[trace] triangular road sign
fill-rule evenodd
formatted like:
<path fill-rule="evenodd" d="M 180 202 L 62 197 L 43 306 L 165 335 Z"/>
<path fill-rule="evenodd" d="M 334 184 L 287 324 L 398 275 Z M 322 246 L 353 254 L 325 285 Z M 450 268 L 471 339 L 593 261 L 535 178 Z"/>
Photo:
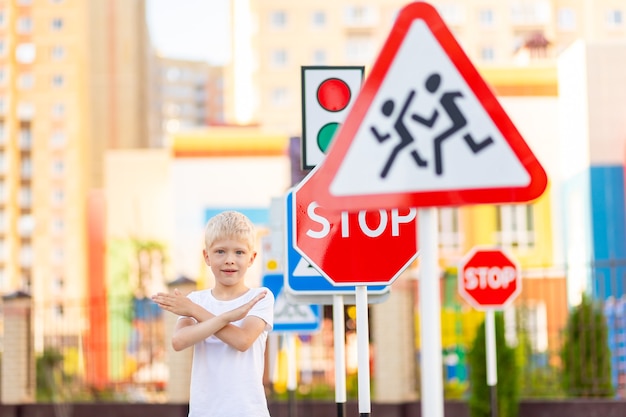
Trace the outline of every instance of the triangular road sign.
<path fill-rule="evenodd" d="M 321 206 L 345 210 L 398 207 L 451 206 L 455 205 L 530 201 L 540 196 L 547 186 L 546 173 L 487 85 L 463 51 L 435 9 L 427 3 L 415 2 L 402 9 L 383 48 L 349 114 L 334 140 L 323 163 L 316 168 L 313 179 L 316 197 Z"/>

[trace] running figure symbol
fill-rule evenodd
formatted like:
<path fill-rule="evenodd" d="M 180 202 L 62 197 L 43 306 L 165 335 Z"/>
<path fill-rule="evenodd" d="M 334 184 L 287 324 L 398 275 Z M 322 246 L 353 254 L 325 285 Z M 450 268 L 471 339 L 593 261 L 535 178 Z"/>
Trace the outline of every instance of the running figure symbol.
<path fill-rule="evenodd" d="M 386 177 L 392 165 L 399 153 L 401 151 L 415 140 L 404 123 L 404 117 L 415 95 L 415 91 L 411 90 L 394 122 L 394 129 L 400 137 L 400 141 L 393 149 L 380 175 L 382 179 Z M 395 108 L 395 103 L 392 99 L 388 99 L 384 103 L 381 110 L 382 114 L 387 117 L 391 117 Z M 421 157 L 416 149 L 409 152 L 413 159 L 419 167 L 426 167 L 428 162 Z M 380 144 L 392 137 L 390 133 L 381 134 L 373 125 L 370 129 Z"/>
<path fill-rule="evenodd" d="M 443 142 L 467 126 L 467 120 L 455 100 L 464 97 L 460 91 L 445 91 L 439 98 L 439 103 L 453 124 L 445 130 L 433 137 L 435 170 L 436 175 L 443 175 L 443 161 L 442 148 Z M 400 140 L 392 150 L 380 174 L 380 178 L 386 178 L 394 162 L 402 150 L 416 141 L 414 137 L 405 124 L 404 118 L 416 94 L 416 90 L 410 90 L 408 95 L 395 119 L 393 127 Z M 490 135 L 481 141 L 476 141 L 470 133 L 466 133 L 463 138 L 472 152 L 476 154 L 494 142 Z M 418 114 L 412 114 L 410 118 L 432 130 L 439 117 L 439 110 L 435 109 L 429 117 L 423 117 Z M 425 83 L 426 90 L 433 95 L 437 92 L 441 84 L 441 76 L 435 72 L 429 76 Z M 388 99 L 382 104 L 381 113 L 388 118 L 394 116 L 395 104 L 394 99 Z M 370 130 L 378 142 L 382 143 L 391 138 L 391 132 L 382 133 L 373 125 Z M 417 149 L 413 149 L 409 153 L 418 167 L 428 167 L 428 161 L 422 158 Z"/>
<path fill-rule="evenodd" d="M 455 100 L 464 96 L 460 91 L 447 91 L 442 94 L 439 101 L 445 112 L 452 121 L 452 125 L 446 130 L 439 134 L 433 139 L 434 144 L 435 171 L 437 175 L 443 175 L 443 164 L 442 149 L 443 141 L 449 138 L 454 134 L 467 125 L 467 120 L 459 108 Z M 479 152 L 493 143 L 493 139 L 489 136 L 478 143 L 470 133 L 466 133 L 463 138 L 474 154 Z M 433 94 L 438 90 L 441 84 L 441 77 L 437 72 L 428 77 L 425 83 L 426 90 Z M 429 119 L 423 119 L 416 115 L 411 116 L 413 119 L 429 127 L 433 125 L 439 116 L 439 112 L 435 109 L 432 115 Z"/>

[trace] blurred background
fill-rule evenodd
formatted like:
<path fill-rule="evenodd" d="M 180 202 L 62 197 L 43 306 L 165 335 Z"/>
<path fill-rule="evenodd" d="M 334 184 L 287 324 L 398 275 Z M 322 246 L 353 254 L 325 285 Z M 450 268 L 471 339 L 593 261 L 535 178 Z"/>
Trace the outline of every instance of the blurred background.
<path fill-rule="evenodd" d="M 189 355 L 170 352 L 168 335 L 174 319 L 161 313 L 148 298 L 175 285 L 190 290 L 212 285 L 201 256 L 203 227 L 208 218 L 222 209 L 242 210 L 259 226 L 260 257 L 250 275 L 250 285 L 261 285 L 265 272 L 280 270 L 281 257 L 262 243 L 271 233 L 270 203 L 303 178 L 300 157 L 302 123 L 300 66 L 365 66 L 366 77 L 405 0 L 0 0 L 0 289 L 4 295 L 2 315 L 2 402 L 63 401 L 106 399 L 151 402 L 186 402 Z M 617 0 L 435 0 L 435 6 L 548 173 L 549 187 L 542 197 L 528 204 L 464 206 L 438 209 L 439 225 L 445 398 L 466 399 L 470 388 L 468 354 L 483 317 L 457 295 L 457 264 L 474 245 L 499 246 L 514 255 L 522 267 L 523 293 L 502 313 L 507 345 L 514 349 L 520 364 L 519 383 L 522 397 L 626 396 L 626 229 L 624 169 L 626 157 L 626 3 Z M 419 260 L 394 283 L 389 300 L 371 306 L 372 377 L 374 401 L 410 401 L 419 397 Z M 299 394 L 333 397 L 332 317 L 327 308 L 321 331 L 298 337 Z M 580 303 L 593 305 L 601 320 L 578 320 L 577 331 L 598 336 L 580 391 L 563 384 L 565 356 L 574 355 L 584 363 L 587 354 L 567 352 L 568 324 Z M 268 358 L 268 391 L 278 397 L 287 389 L 281 335 L 273 335 L 275 357 Z M 355 376 L 354 308 L 348 305 L 346 319 L 349 375 Z M 9 349 L 20 359 L 6 360 Z M 598 355 L 607 361 L 597 366 Z"/>

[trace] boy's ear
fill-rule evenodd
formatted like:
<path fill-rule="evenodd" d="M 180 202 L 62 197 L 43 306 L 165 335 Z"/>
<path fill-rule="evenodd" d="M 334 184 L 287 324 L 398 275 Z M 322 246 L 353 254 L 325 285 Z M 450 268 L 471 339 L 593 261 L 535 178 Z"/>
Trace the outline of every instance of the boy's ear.
<path fill-rule="evenodd" d="M 203 249 L 203 257 L 205 262 L 207 266 L 210 266 L 210 260 L 207 252 L 206 249 Z"/>
<path fill-rule="evenodd" d="M 255 251 L 253 251 L 251 255 L 251 256 L 250 260 L 249 265 L 253 265 L 252 264 L 254 261 L 257 255 L 257 252 Z"/>

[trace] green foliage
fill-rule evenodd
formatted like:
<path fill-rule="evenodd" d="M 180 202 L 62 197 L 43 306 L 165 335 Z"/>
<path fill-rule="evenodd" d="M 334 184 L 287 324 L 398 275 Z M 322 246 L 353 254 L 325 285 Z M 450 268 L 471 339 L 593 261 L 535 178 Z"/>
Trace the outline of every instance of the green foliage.
<path fill-rule="evenodd" d="M 45 349 L 42 355 L 37 358 L 36 363 L 36 397 L 37 401 L 49 402 L 53 401 L 57 390 L 56 389 L 54 377 L 63 361 L 63 356 L 57 349 Z"/>
<path fill-rule="evenodd" d="M 615 393 L 611 378 L 611 356 L 608 341 L 608 327 L 600 306 L 588 297 L 583 295 L 582 302 L 570 312 L 565 332 L 565 338 L 561 353 L 563 367 L 562 384 L 567 395 L 574 397 L 612 397 Z"/>
<path fill-rule="evenodd" d="M 507 346 L 504 337 L 504 319 L 502 313 L 495 313 L 496 348 L 497 376 L 498 380 L 497 389 L 498 415 L 502 417 L 517 417 L 519 409 L 519 390 L 518 369 L 516 363 L 515 349 Z M 468 355 L 470 387 L 470 397 L 469 401 L 470 413 L 471 417 L 489 417 L 491 413 L 490 388 L 487 384 L 486 355 L 485 326 L 484 321 L 477 329 L 476 337 Z"/>
<path fill-rule="evenodd" d="M 516 362 L 519 370 L 520 398 L 542 398 L 546 399 L 563 398 L 565 395 L 561 387 L 560 371 L 550 364 L 550 353 L 534 353 L 527 330 L 522 330 L 528 326 L 522 325 L 522 329 L 517 332 Z M 521 324 L 524 318 L 524 314 L 519 314 L 516 318 Z"/>

